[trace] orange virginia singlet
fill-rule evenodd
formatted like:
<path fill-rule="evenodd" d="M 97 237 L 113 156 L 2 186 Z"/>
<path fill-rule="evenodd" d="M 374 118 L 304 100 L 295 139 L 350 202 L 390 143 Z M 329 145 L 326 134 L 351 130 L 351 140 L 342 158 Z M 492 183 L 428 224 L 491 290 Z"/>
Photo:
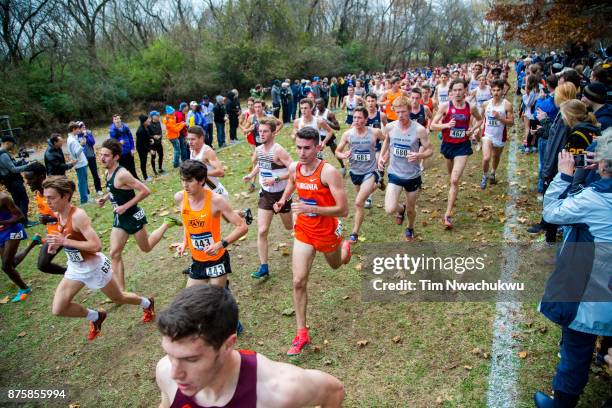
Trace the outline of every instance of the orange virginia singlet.
<path fill-rule="evenodd" d="M 295 232 L 295 238 L 302 242 L 312 245 L 317 251 L 324 252 L 332 252 L 336 250 L 342 241 L 338 218 L 330 216 L 324 216 L 312 213 L 302 213 L 297 216 L 294 228 Z M 335 200 L 328 186 L 323 185 L 321 181 L 321 174 L 325 161 L 321 160 L 318 166 L 311 176 L 306 176 L 302 175 L 301 168 L 301 162 L 296 165 L 295 180 L 296 188 L 299 200 L 304 203 L 310 205 L 323 207 L 327 207 L 336 205 Z"/>
<path fill-rule="evenodd" d="M 182 215 L 182 219 L 188 244 L 193 260 L 200 262 L 206 262 L 218 260 L 225 254 L 225 248 L 220 249 L 216 255 L 208 255 L 204 251 L 208 246 L 212 245 L 221 240 L 221 216 L 214 217 L 212 213 L 212 206 L 211 202 L 213 192 L 205 188 L 204 192 L 205 194 L 204 204 L 201 210 L 192 210 L 190 207 L 187 193 L 183 191 Z"/>
<path fill-rule="evenodd" d="M 53 212 L 48 205 L 46 200 L 44 196 L 37 191 L 35 194 L 36 204 L 40 215 L 48 216 L 56 218 L 56 216 Z M 57 221 L 52 223 L 47 223 L 46 225 L 47 235 L 51 234 L 55 234 L 59 229 Z"/>
<path fill-rule="evenodd" d="M 385 110 L 385 115 L 386 113 L 388 119 L 393 121 L 397 119 L 397 115 L 393 109 L 392 108 L 393 103 L 395 99 L 396 99 L 402 95 L 402 90 L 400 89 L 397 93 L 393 93 L 392 90 L 387 91 L 387 96 Z"/>

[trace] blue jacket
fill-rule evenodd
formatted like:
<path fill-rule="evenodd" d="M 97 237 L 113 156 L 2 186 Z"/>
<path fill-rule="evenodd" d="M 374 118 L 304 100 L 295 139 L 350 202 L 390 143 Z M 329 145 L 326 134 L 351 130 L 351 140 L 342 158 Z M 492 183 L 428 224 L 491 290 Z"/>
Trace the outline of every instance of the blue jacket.
<path fill-rule="evenodd" d="M 565 174 L 558 173 L 547 190 L 544 199 L 543 219 L 548 223 L 571 226 L 560 248 L 555 270 L 548 280 L 544 297 L 538 309 L 553 322 L 580 332 L 606 336 L 612 335 L 612 301 L 605 301 L 612 298 L 612 275 L 609 270 L 612 263 L 612 224 L 609 219 L 612 212 L 612 178 L 605 178 L 596 182 L 574 194 L 566 194 L 573 178 Z M 556 283 L 562 282 L 580 295 L 570 301 L 560 301 L 554 295 Z"/>
<path fill-rule="evenodd" d="M 594 113 L 597 120 L 601 125 L 601 130 L 602 132 L 609 127 L 612 126 L 612 104 L 606 104 Z"/>
<path fill-rule="evenodd" d="M 554 103 L 554 98 L 552 94 L 542 99 L 538 99 L 535 104 L 535 111 L 537 115 L 537 109 L 540 109 L 546 113 L 549 118 L 555 118 L 559 110 Z"/>
<path fill-rule="evenodd" d="M 109 134 L 110 138 L 120 141 L 124 141 L 122 148 L 122 155 L 131 154 L 131 150 L 135 150 L 135 145 L 132 133 L 127 125 L 123 123 L 121 128 L 119 130 L 113 122 L 109 129 Z"/>

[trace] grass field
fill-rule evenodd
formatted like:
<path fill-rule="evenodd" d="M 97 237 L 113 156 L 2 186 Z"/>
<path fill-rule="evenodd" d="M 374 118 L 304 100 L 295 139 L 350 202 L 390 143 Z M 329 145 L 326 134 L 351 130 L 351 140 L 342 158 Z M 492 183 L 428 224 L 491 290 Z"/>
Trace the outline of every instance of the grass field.
<path fill-rule="evenodd" d="M 256 221 L 252 224 L 246 239 L 231 247 L 232 264 L 231 287 L 240 305 L 241 320 L 246 330 L 239 340 L 239 348 L 253 349 L 273 359 L 292 362 L 303 367 L 322 369 L 340 378 L 346 386 L 348 407 L 485 407 L 490 359 L 482 357 L 491 347 L 495 303 L 362 303 L 359 257 L 363 255 L 363 245 L 355 245 L 352 263 L 333 272 L 319 255 L 310 277 L 308 318 L 313 344 L 301 357 L 290 360 L 285 354 L 295 330 L 295 321 L 288 311 L 292 309 L 290 255 L 292 236 L 274 219 L 271 231 L 270 260 L 271 278 L 262 282 L 252 280 L 248 275 L 258 267 L 256 252 Z M 159 394 L 154 381 L 154 365 L 163 354 L 156 325 L 141 325 L 139 308 L 107 304 L 103 295 L 83 290 L 75 299 L 88 307 L 104 307 L 110 312 L 101 337 L 92 343 L 86 341 L 87 324 L 84 319 L 57 318 L 50 313 L 52 296 L 60 278 L 37 272 L 35 252 L 17 268 L 34 290 L 25 303 L 0 303 L 0 386 L 15 388 L 70 388 L 70 403 L 85 407 L 150 407 L 159 404 Z M 437 135 L 431 135 L 436 150 L 426 167 L 423 191 L 418 201 L 417 238 L 430 242 L 457 242 L 476 239 L 486 242 L 499 242 L 503 239 L 504 211 L 508 199 L 506 173 L 507 151 L 498 171 L 499 184 L 482 192 L 479 187 L 481 152 L 476 152 L 468 161 L 455 213 L 456 228 L 451 232 L 442 230 L 439 219 L 445 211 L 447 177 Z M 531 396 L 536 389 L 549 390 L 557 359 L 559 329 L 536 312 L 536 304 L 523 304 L 523 320 L 516 334 L 521 348 L 506 353 L 526 352 L 526 357 L 520 360 L 517 406 L 531 407 Z M 155 298 L 158 311 L 164 308 L 184 285 L 187 280 L 181 271 L 189 264 L 189 257 L 175 258 L 169 244 L 179 241 L 180 229 L 174 228 L 151 254 L 142 254 L 131 239 L 125 251 L 127 289 Z M 234 208 L 256 207 L 257 193 L 239 195 L 247 190 L 241 179 L 248 170 L 251 149 L 245 142 L 222 151 L 219 155 L 227 168 L 223 183 L 230 192 Z M 537 155 L 519 156 L 519 223 L 514 228 L 521 241 L 536 238 L 525 233 L 525 226 L 540 219 L 540 206 L 533 192 L 537 175 Z M 150 183 L 153 194 L 141 204 L 147 214 L 150 231 L 161 223 L 162 214 L 174 212 L 173 193 L 181 189 L 176 170 Z M 376 192 L 372 209 L 368 210 L 361 235 L 368 242 L 399 241 L 404 229 L 394 224 L 382 209 L 383 193 Z M 610 376 L 594 372 L 579 406 L 598 408 L 609 395 Z M 112 221 L 111 206 L 100 209 L 91 204 L 85 206 L 108 254 L 108 240 Z M 13 295 L 16 290 L 6 277 L 0 281 L 0 297 Z M 278 141 L 293 153 L 288 129 L 284 128 Z M 344 180 L 351 204 L 355 193 L 348 178 Z M 171 168 L 171 146 L 166 142 L 166 169 Z M 344 220 L 346 235 L 353 213 L 352 203 L 349 216 Z M 325 158 L 337 165 L 328 150 Z M 356 342 L 367 339 L 367 345 L 361 348 Z M 41 226 L 27 230 L 42 232 Z M 136 123 L 128 123 L 135 132 Z"/>

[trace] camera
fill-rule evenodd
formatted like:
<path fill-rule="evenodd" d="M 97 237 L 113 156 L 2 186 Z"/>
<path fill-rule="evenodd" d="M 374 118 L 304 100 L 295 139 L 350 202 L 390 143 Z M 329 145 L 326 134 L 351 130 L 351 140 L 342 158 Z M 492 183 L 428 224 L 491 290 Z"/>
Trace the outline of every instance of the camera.
<path fill-rule="evenodd" d="M 586 155 L 584 154 L 576 154 L 578 155 L 574 155 L 574 159 L 575 167 L 578 168 L 582 168 L 586 166 L 587 165 L 586 160 Z"/>
<path fill-rule="evenodd" d="M 19 148 L 17 155 L 18 158 L 25 159 L 29 158 L 31 154 L 35 153 L 34 149 L 29 149 L 24 147 L 20 147 L 22 148 Z"/>

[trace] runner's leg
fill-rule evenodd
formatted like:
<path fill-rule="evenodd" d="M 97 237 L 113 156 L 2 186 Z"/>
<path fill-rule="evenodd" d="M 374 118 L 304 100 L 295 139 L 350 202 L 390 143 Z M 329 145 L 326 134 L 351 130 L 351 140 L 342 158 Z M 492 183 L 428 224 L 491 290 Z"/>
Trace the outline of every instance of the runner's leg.
<path fill-rule="evenodd" d="M 110 255 L 112 263 L 112 269 L 114 273 L 113 277 L 116 281 L 120 290 L 125 289 L 124 266 L 122 258 L 122 253 L 129 237 L 128 233 L 122 229 L 118 228 L 111 228 L 110 245 Z"/>
<path fill-rule="evenodd" d="M 307 290 L 308 277 L 316 254 L 314 247 L 298 240 L 294 239 L 294 243 L 292 260 L 293 282 L 293 298 L 294 308 L 296 315 L 297 330 L 306 329 L 306 311 L 308 299 Z"/>
<path fill-rule="evenodd" d="M 447 207 L 446 211 L 445 216 L 451 216 L 457 197 L 459 189 L 459 181 L 463 172 L 467 162 L 468 156 L 456 156 L 453 160 L 452 170 L 450 176 L 450 185 L 449 190 Z"/>
<path fill-rule="evenodd" d="M 52 313 L 57 316 L 74 317 L 87 317 L 87 309 L 80 304 L 72 301 L 74 297 L 85 285 L 81 282 L 63 278 L 56 289 L 52 304 Z"/>

